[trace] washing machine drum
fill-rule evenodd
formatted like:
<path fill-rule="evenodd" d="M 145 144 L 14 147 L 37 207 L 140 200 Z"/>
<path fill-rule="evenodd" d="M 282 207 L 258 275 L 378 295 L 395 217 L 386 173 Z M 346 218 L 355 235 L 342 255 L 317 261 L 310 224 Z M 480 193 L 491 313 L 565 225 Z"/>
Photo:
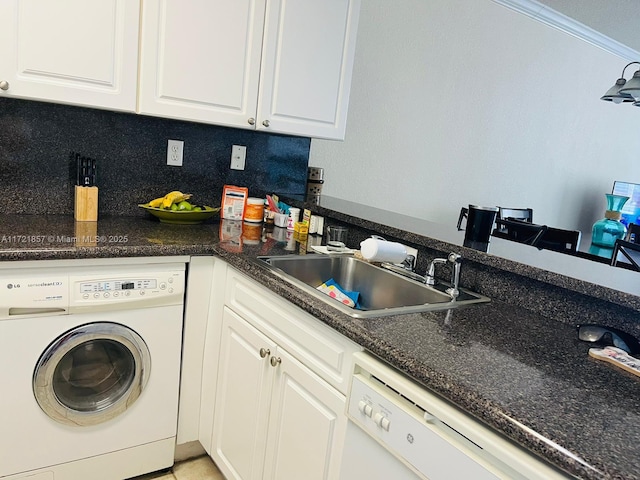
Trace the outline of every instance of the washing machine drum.
<path fill-rule="evenodd" d="M 130 407 L 141 394 L 149 378 L 151 364 L 149 350 L 143 339 L 133 330 L 123 325 L 109 322 L 100 322 L 79 326 L 65 333 L 52 342 L 42 354 L 35 368 L 33 378 L 33 389 L 36 400 L 42 409 L 51 419 L 64 424 L 76 426 L 87 426 L 106 422 L 120 415 Z"/>

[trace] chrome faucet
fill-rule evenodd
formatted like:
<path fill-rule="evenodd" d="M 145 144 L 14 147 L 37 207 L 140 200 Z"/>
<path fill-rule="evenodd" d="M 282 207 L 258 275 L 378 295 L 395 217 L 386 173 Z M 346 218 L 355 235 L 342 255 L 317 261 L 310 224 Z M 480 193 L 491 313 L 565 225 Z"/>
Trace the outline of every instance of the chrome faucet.
<path fill-rule="evenodd" d="M 381 267 L 415 280 L 426 284 L 432 286 L 436 285 L 435 272 L 435 264 L 441 264 L 452 263 L 452 269 L 451 286 L 444 291 L 454 300 L 458 297 L 460 292 L 458 288 L 462 259 L 461 255 L 451 252 L 447 258 L 436 258 L 431 261 L 428 267 L 426 274 L 423 276 L 415 272 L 417 260 L 415 256 L 408 254 L 402 263 L 394 264 L 387 262 L 382 262 Z M 372 234 L 372 238 L 384 240 L 383 238 Z"/>
<path fill-rule="evenodd" d="M 446 289 L 446 292 L 455 300 L 459 294 L 458 284 L 459 286 L 459 280 L 462 258 L 459 254 L 453 252 L 448 255 L 448 258 L 435 258 L 430 263 L 425 276 L 425 283 L 432 286 L 436 284 L 435 277 L 435 264 L 442 264 L 451 263 L 453 267 L 451 283 L 451 287 Z"/>

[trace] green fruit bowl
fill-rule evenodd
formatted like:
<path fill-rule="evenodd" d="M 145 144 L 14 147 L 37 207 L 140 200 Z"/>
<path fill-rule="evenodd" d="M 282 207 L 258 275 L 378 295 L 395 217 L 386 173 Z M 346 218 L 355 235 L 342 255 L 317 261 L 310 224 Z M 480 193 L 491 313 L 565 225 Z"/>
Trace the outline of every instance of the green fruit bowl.
<path fill-rule="evenodd" d="M 156 207 L 152 207 L 148 204 L 139 204 L 139 206 L 160 220 L 160 222 L 172 224 L 198 224 L 220 213 L 221 207 L 202 206 L 202 211 L 196 211 L 180 210 L 174 211 Z"/>

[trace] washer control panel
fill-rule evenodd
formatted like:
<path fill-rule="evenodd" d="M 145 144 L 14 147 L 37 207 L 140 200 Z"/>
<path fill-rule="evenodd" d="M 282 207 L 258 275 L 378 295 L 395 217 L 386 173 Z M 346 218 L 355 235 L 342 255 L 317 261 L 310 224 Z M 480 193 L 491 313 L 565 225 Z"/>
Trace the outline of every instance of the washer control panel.
<path fill-rule="evenodd" d="M 182 304 L 184 299 L 186 268 L 184 263 L 155 263 L 151 264 L 78 266 L 66 267 L 4 269 L 0 275 L 0 320 L 34 316 L 61 315 L 73 313 L 96 312 L 132 308 L 140 308 Z"/>
<path fill-rule="evenodd" d="M 175 279 L 171 277 L 165 280 L 156 278 L 131 278 L 81 282 L 77 284 L 81 298 L 85 300 L 91 299 L 129 297 L 133 295 L 142 296 L 150 292 L 158 294 L 162 292 L 173 293 L 174 289 L 173 283 Z"/>
<path fill-rule="evenodd" d="M 183 297 L 185 278 L 184 271 L 164 271 L 160 272 L 149 272 L 145 274 L 113 276 L 72 277 L 70 281 L 71 291 L 71 306 L 98 305 L 107 305 L 134 302 L 138 304 L 143 303 L 152 305 L 158 302 L 168 302 L 173 296 L 177 299 Z"/>
<path fill-rule="evenodd" d="M 157 279 L 144 279 L 140 280 L 130 279 L 125 280 L 117 280 L 93 282 L 80 283 L 80 292 L 82 293 L 118 291 L 137 290 L 150 288 L 155 289 L 157 286 Z"/>

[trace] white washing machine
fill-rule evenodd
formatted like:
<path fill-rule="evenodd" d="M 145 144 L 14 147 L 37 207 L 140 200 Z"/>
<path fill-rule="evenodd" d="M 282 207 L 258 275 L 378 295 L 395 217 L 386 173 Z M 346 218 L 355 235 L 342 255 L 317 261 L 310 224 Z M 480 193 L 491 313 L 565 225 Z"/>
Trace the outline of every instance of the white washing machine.
<path fill-rule="evenodd" d="M 31 261 L 27 267 L 13 268 L 5 263 L 0 270 L 0 480 L 120 480 L 169 467 L 173 465 L 177 418 L 182 336 L 185 271 L 185 263 L 112 265 L 105 264 L 40 268 Z"/>

